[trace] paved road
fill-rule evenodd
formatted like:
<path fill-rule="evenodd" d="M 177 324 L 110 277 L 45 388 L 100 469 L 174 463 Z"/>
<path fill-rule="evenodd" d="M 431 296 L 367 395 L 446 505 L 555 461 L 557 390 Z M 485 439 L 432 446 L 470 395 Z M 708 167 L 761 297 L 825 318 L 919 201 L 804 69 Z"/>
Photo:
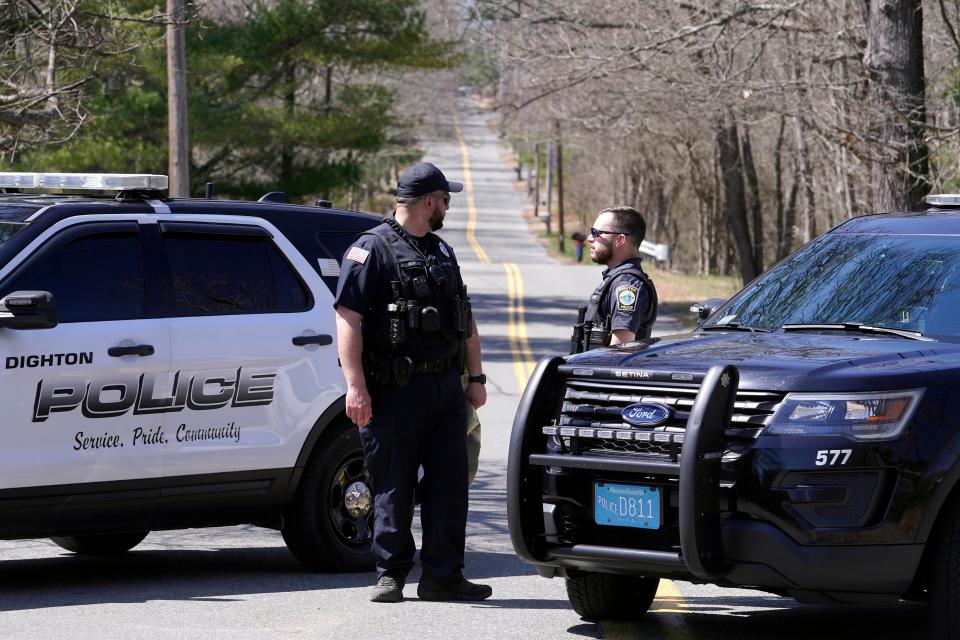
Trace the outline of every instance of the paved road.
<path fill-rule="evenodd" d="M 307 572 L 288 554 L 277 532 L 247 526 L 151 534 L 134 552 L 110 559 L 72 557 L 45 540 L 0 542 L 0 639 L 178 639 L 297 638 L 351 640 L 379 638 L 488 638 L 530 640 L 541 638 L 743 638 L 876 637 L 922 638 L 923 607 L 843 610 L 798 605 L 791 600 L 757 592 L 665 582 L 650 617 L 638 624 L 587 623 L 569 609 L 562 580 L 544 580 L 514 557 L 506 531 L 504 470 L 510 426 L 523 384 L 537 357 L 567 350 L 573 311 L 600 276 L 594 265 L 561 265 L 549 259 L 534 239 L 520 213 L 526 203 L 512 185 L 512 171 L 504 163 L 486 114 L 464 111 L 454 120 L 452 104 L 447 115 L 427 123 L 426 157 L 443 168 L 451 179 L 467 179 L 469 192 L 455 197 L 444 234 L 457 250 L 476 310 L 483 341 L 490 402 L 481 412 L 484 440 L 480 474 L 472 490 L 467 552 L 467 575 L 493 585 L 494 598 L 478 604 L 425 603 L 413 598 L 398 605 L 376 605 L 366 601 L 372 574 L 314 574 Z M 679 329 L 675 319 L 660 318 L 657 334 Z M 413 597 L 418 574 L 414 572 L 406 592 Z"/>
<path fill-rule="evenodd" d="M 475 304 L 485 352 L 485 367 L 492 382 L 490 403 L 481 411 L 484 441 L 480 467 L 485 470 L 480 490 L 473 493 L 469 545 L 476 548 L 481 544 L 508 556 L 512 550 L 504 531 L 491 526 L 483 514 L 490 508 L 501 510 L 505 489 L 503 473 L 513 415 L 526 378 L 536 360 L 547 354 L 567 351 L 574 312 L 598 281 L 601 269 L 593 264 L 561 264 L 548 257 L 519 212 L 530 205 L 513 185 L 515 175 L 491 125 L 489 113 L 460 111 L 461 115 L 434 123 L 434 136 L 428 139 L 428 159 L 442 167 L 452 179 L 465 178 L 469 188 L 466 197 L 456 197 L 443 232 L 455 246 Z M 844 609 L 801 605 L 790 599 L 755 591 L 664 581 L 647 621 L 629 624 L 605 622 L 595 625 L 580 620 L 568 607 L 560 580 L 528 579 L 534 572 L 520 564 L 510 565 L 512 577 L 503 583 L 529 589 L 523 594 L 547 605 L 537 613 L 535 625 L 528 616 L 522 622 L 526 637 L 556 638 L 566 635 L 618 639 L 742 638 L 877 637 L 924 638 L 924 607 L 912 604 L 884 611 L 873 608 Z M 660 315 L 653 335 L 666 335 L 684 330 L 677 318 Z"/>

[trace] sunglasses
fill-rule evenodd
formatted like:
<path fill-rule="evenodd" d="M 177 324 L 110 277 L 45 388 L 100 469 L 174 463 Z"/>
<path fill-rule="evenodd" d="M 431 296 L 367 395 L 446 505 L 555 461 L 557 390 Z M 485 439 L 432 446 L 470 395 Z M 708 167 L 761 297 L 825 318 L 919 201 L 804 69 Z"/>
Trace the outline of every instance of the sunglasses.
<path fill-rule="evenodd" d="M 627 236 L 631 235 L 630 233 L 608 230 L 599 230 L 595 228 L 591 228 L 590 233 L 591 237 L 597 237 L 604 234 L 619 235 L 623 235 Z"/>
<path fill-rule="evenodd" d="M 434 193 L 424 197 L 432 197 L 443 198 L 445 205 L 449 205 L 451 198 L 451 193 L 446 193 L 440 194 Z"/>

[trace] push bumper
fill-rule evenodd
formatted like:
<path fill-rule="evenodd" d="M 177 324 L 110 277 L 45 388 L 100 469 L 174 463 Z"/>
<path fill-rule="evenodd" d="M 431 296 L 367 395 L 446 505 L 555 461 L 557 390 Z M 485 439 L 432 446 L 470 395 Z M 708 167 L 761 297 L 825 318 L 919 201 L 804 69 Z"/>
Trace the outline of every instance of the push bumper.
<path fill-rule="evenodd" d="M 720 478 L 724 425 L 729 423 L 738 382 L 736 367 L 712 367 L 704 378 L 686 426 L 681 459 L 675 463 L 653 460 L 573 456 L 545 453 L 536 441 L 541 425 L 548 424 L 552 416 L 544 414 L 555 406 L 556 394 L 564 385 L 557 372 L 561 358 L 546 358 L 539 363 L 524 394 L 514 423 L 508 465 L 508 522 L 515 551 L 522 560 L 537 566 L 542 576 L 563 575 L 566 569 L 674 578 L 725 585 L 756 587 L 789 594 L 801 601 L 826 601 L 875 602 L 877 597 L 895 597 L 908 590 L 923 551 L 923 545 L 868 545 L 802 546 L 771 524 L 720 517 Z M 553 505 L 543 503 L 541 482 L 544 467 L 629 472 L 675 478 L 679 485 L 679 524 L 680 552 L 582 544 L 550 544 L 557 531 Z"/>

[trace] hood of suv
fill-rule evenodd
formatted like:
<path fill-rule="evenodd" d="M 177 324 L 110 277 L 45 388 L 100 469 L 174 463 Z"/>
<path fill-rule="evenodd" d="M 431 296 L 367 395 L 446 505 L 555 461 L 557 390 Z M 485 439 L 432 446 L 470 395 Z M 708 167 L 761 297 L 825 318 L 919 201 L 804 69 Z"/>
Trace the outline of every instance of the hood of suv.
<path fill-rule="evenodd" d="M 714 365 L 735 365 L 741 373 L 740 387 L 746 389 L 801 391 L 900 389 L 960 381 L 960 344 L 918 341 L 901 338 L 837 332 L 800 333 L 699 332 L 644 341 L 626 346 L 600 349 L 569 357 L 569 364 L 664 372 L 704 372 Z"/>

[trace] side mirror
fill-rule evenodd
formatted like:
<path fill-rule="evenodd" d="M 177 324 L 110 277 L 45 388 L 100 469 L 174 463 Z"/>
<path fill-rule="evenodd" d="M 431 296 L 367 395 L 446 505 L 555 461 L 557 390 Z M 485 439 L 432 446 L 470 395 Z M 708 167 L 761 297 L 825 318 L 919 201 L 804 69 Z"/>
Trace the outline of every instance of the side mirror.
<path fill-rule="evenodd" d="M 0 326 L 15 329 L 38 329 L 53 328 L 58 324 L 56 307 L 53 294 L 45 291 L 16 291 L 0 299 Z"/>
<path fill-rule="evenodd" d="M 697 324 L 701 324 L 726 302 L 726 299 L 716 298 L 712 298 L 695 304 L 690 307 L 690 311 L 698 315 Z"/>

